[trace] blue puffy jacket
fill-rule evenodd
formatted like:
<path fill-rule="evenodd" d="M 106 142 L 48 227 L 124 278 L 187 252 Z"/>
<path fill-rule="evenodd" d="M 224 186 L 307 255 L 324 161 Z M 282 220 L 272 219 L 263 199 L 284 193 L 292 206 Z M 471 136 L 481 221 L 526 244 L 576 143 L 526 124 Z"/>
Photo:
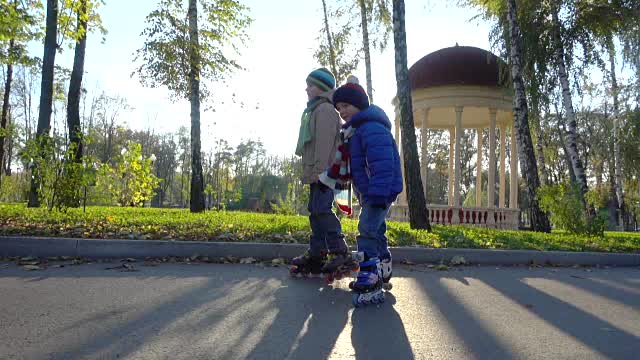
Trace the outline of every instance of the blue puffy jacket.
<path fill-rule="evenodd" d="M 346 128 L 352 126 L 355 130 L 350 141 L 351 165 L 351 173 L 355 190 L 359 195 L 361 204 L 390 204 L 396 200 L 398 194 L 402 192 L 403 184 L 399 154 L 396 143 L 391 134 L 391 124 L 387 116 L 381 108 L 373 105 L 354 115 L 350 121 L 342 126 Z"/>

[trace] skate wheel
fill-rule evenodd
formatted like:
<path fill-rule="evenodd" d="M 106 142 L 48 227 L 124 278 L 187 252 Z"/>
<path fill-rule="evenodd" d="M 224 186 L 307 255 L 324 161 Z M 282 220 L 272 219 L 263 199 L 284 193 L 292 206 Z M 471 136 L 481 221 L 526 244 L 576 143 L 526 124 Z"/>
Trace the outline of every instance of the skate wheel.
<path fill-rule="evenodd" d="M 384 283 L 383 285 L 383 289 L 387 291 L 390 291 L 393 287 L 392 283 Z"/>
<path fill-rule="evenodd" d="M 353 290 L 353 288 L 355 283 L 356 282 L 352 281 L 348 283 L 350 284 L 348 285 L 351 290 Z"/>

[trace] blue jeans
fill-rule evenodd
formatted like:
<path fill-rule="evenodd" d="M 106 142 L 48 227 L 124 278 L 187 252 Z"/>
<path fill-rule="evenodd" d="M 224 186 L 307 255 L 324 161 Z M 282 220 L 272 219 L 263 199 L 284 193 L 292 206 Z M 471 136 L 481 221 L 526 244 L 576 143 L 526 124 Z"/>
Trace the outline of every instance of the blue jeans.
<path fill-rule="evenodd" d="M 344 236 L 341 231 L 341 225 L 339 220 L 333 211 L 333 207 L 334 195 L 333 190 L 321 184 L 316 183 L 310 185 L 310 193 L 308 205 L 309 219 L 312 232 L 310 239 L 310 252 L 312 256 L 319 256 L 323 251 L 336 252 L 341 252 L 348 251 L 348 247 L 344 239 Z"/>
<path fill-rule="evenodd" d="M 385 234 L 387 229 L 386 222 L 386 217 L 389 210 L 389 206 L 382 208 L 375 208 L 368 205 L 364 205 L 360 214 L 358 227 L 359 233 L 357 240 L 358 251 L 364 252 L 367 258 L 377 257 L 381 259 L 391 259 L 391 254 L 388 247 L 388 240 Z"/>

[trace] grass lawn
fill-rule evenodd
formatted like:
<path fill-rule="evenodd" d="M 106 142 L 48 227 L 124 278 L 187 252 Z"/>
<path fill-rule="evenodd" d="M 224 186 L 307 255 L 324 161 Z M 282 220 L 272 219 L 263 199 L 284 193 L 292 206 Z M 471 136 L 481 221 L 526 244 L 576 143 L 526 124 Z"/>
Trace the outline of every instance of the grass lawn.
<path fill-rule="evenodd" d="M 129 208 L 109 207 L 88 207 L 86 213 L 79 209 L 70 209 L 67 213 L 49 212 L 45 209 L 30 209 L 21 204 L 0 204 L 0 235 L 16 235 L 116 239 L 173 239 L 177 240 L 306 243 L 309 235 L 308 217 L 223 211 L 210 211 L 194 215 L 184 209 Z M 601 252 L 640 252 L 640 233 L 607 232 L 603 238 L 572 235 L 561 231 L 555 231 L 550 234 L 521 231 L 513 231 L 454 226 L 435 226 L 433 233 L 409 229 L 408 223 L 388 222 L 388 235 L 391 246 L 417 246 L 439 248 L 529 249 L 536 250 L 594 251 Z M 354 244 L 357 232 L 357 221 L 342 219 L 342 226 L 349 243 Z"/>

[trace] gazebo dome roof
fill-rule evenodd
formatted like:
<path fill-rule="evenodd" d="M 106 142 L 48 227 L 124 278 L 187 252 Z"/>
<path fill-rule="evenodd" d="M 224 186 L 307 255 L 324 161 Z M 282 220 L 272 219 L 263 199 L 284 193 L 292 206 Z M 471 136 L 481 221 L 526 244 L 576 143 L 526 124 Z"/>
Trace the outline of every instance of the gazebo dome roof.
<path fill-rule="evenodd" d="M 504 61 L 490 52 L 479 48 L 467 46 L 459 46 L 444 48 L 424 56 L 409 69 L 409 77 L 412 90 L 449 85 L 485 86 L 494 87 L 508 87 L 508 67 Z"/>

